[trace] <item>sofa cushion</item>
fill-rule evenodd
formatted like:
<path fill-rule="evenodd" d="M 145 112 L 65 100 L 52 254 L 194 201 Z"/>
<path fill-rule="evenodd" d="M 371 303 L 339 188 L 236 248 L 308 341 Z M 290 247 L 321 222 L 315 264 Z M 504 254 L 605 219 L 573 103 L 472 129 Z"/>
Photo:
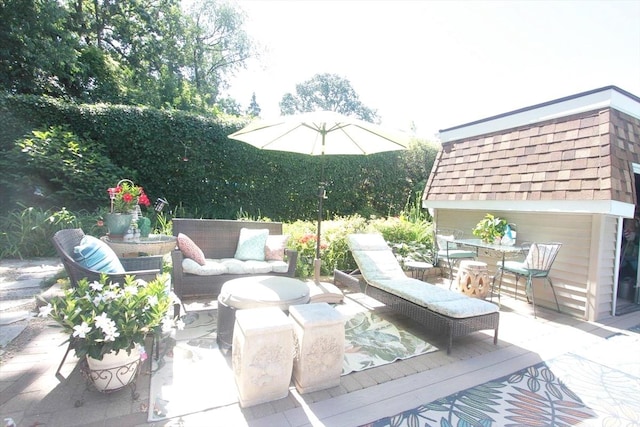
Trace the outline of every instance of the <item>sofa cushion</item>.
<path fill-rule="evenodd" d="M 177 243 L 178 247 L 181 251 L 184 257 L 192 259 L 200 265 L 203 266 L 205 265 L 205 257 L 203 252 L 193 240 L 186 235 L 182 233 L 178 233 L 177 239 Z"/>
<path fill-rule="evenodd" d="M 266 262 L 270 264 L 272 269 L 272 272 L 277 273 L 287 273 L 289 269 L 289 265 L 288 262 L 282 261 L 270 260 L 266 261 Z"/>
<path fill-rule="evenodd" d="M 73 256 L 74 260 L 84 267 L 94 271 L 98 271 L 106 273 L 125 273 L 125 270 L 115 252 L 104 242 L 90 235 L 85 235 L 78 246 L 75 246 Z"/>
<path fill-rule="evenodd" d="M 245 261 L 248 260 L 265 261 L 265 247 L 269 231 L 268 229 L 251 229 L 242 227 L 240 231 L 237 247 L 234 258 Z"/>
<path fill-rule="evenodd" d="M 219 260 L 206 259 L 203 265 L 198 264 L 196 261 L 190 258 L 184 258 L 182 261 L 182 268 L 185 273 L 200 275 L 204 276 L 213 275 L 218 275 L 227 274 L 228 270 L 226 266 L 218 261 Z"/>
<path fill-rule="evenodd" d="M 265 259 L 270 260 L 283 261 L 284 259 L 286 245 L 289 238 L 289 235 L 268 235 L 265 246 Z"/>
<path fill-rule="evenodd" d="M 185 257 L 182 261 L 182 268 L 185 273 L 203 276 L 230 274 L 240 275 L 249 274 L 284 273 L 288 271 L 289 263 L 282 261 L 242 261 L 234 258 L 218 259 L 206 259 L 204 265 L 200 265 L 192 259 Z"/>

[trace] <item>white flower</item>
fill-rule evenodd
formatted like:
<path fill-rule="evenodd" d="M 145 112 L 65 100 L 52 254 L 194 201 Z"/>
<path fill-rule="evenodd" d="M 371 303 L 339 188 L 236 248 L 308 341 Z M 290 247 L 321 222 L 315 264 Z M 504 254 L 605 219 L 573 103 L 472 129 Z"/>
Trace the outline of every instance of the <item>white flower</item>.
<path fill-rule="evenodd" d="M 131 285 L 132 286 L 127 286 L 124 288 L 124 292 L 129 294 L 132 295 L 137 295 L 138 291 L 138 290 L 137 286 Z"/>
<path fill-rule="evenodd" d="M 38 317 L 48 317 L 51 312 L 53 309 L 52 305 L 50 304 L 45 305 L 47 306 L 43 306 L 39 308 L 39 312 Z"/>
<path fill-rule="evenodd" d="M 105 335 L 105 341 L 115 341 L 115 337 L 116 339 L 120 334 L 115 326 L 111 327 L 113 328 L 109 328 L 103 331 Z"/>
<path fill-rule="evenodd" d="M 183 330 L 185 326 L 185 322 L 181 319 L 178 319 L 176 322 L 176 326 L 178 330 Z"/>
<path fill-rule="evenodd" d="M 101 291 L 102 290 L 104 285 L 101 283 L 97 281 L 95 281 L 90 284 L 90 288 L 97 291 Z"/>
<path fill-rule="evenodd" d="M 106 301 L 113 300 L 117 298 L 118 296 L 117 292 L 110 290 L 103 292 L 103 300 Z"/>
<path fill-rule="evenodd" d="M 73 329 L 74 331 L 72 335 L 74 337 L 85 338 L 87 333 L 91 332 L 91 328 L 86 322 L 82 322 L 82 323 L 83 324 L 74 326 Z"/>
<path fill-rule="evenodd" d="M 102 302 L 103 298 L 101 295 L 98 295 L 93 298 L 92 303 L 95 305 L 93 306 L 97 306 Z"/>
<path fill-rule="evenodd" d="M 95 323 L 96 327 L 103 329 L 103 331 L 110 328 L 115 326 L 115 322 L 108 317 L 107 313 L 101 313 L 100 315 L 95 318 Z"/>
<path fill-rule="evenodd" d="M 148 302 L 152 307 L 158 304 L 158 299 L 157 295 L 150 295 L 152 296 L 148 296 Z"/>

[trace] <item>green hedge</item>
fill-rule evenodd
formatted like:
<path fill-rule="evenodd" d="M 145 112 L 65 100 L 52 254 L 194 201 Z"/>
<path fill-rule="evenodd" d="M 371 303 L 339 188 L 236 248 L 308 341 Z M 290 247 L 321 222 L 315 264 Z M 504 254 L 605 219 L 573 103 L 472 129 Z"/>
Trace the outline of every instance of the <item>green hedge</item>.
<path fill-rule="evenodd" d="M 321 158 L 289 153 L 259 150 L 246 144 L 228 139 L 228 135 L 242 127 L 246 122 L 236 118 L 205 117 L 188 113 L 118 105 L 79 105 L 45 97 L 0 95 L 0 126 L 4 129 L 0 136 L 0 166 L 5 172 L 0 178 L 0 194 L 5 212 L 16 209 L 19 203 L 44 209 L 61 208 L 94 210 L 108 207 L 107 188 L 116 184 L 119 178 L 130 178 L 143 187 L 152 201 L 159 197 L 168 199 L 173 215 L 218 218 L 233 218 L 241 211 L 281 221 L 316 218 L 317 190 L 321 166 Z M 369 156 L 328 156 L 324 159 L 328 198 L 323 203 L 325 217 L 360 214 L 366 217 L 396 215 L 423 189 L 438 147 L 423 145 L 406 152 L 383 153 Z"/>

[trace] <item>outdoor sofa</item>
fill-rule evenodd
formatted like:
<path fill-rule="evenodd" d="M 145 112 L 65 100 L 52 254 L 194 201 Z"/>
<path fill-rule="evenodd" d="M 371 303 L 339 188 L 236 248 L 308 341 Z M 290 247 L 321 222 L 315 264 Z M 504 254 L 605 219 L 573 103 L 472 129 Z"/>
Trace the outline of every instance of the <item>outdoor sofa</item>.
<path fill-rule="evenodd" d="M 297 251 L 287 249 L 284 245 L 286 238 L 283 234 L 282 223 L 215 219 L 195 219 L 173 218 L 173 233 L 178 239 L 178 247 L 171 252 L 173 268 L 172 281 L 174 292 L 182 300 L 197 297 L 210 297 L 217 298 L 224 283 L 228 280 L 255 275 L 270 275 L 294 277 L 296 271 Z M 276 239 L 281 243 L 282 261 L 264 259 L 263 261 L 250 259 L 238 259 L 236 255 L 241 235 L 248 230 L 268 230 L 268 236 Z M 182 244 L 185 235 L 189 238 L 204 257 L 206 263 L 200 267 L 184 254 L 190 255 Z M 196 269 L 189 272 L 189 267 Z"/>
<path fill-rule="evenodd" d="M 451 350 L 453 339 L 473 332 L 490 329 L 494 330 L 493 343 L 497 345 L 499 321 L 499 309 L 497 305 L 480 299 L 469 297 L 459 292 L 439 287 L 417 279 L 408 278 L 381 234 L 350 234 L 348 238 L 348 245 L 359 268 L 362 280 L 356 276 L 336 270 L 334 274 L 334 282 L 352 287 L 357 286 L 361 291 L 389 307 L 421 323 L 429 329 L 447 337 L 447 355 Z"/>

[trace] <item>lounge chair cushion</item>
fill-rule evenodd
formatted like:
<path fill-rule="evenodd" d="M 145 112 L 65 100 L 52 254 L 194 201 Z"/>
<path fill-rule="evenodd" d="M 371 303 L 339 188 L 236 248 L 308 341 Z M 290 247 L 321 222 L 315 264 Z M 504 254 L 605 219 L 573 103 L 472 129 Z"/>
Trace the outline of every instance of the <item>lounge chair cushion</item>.
<path fill-rule="evenodd" d="M 107 273 L 115 273 L 120 274 L 125 273 L 125 269 L 114 251 L 104 242 L 90 235 L 85 235 L 77 246 L 75 246 L 73 256 L 74 260 L 84 267 L 91 270 Z"/>
<path fill-rule="evenodd" d="M 245 261 L 247 260 L 264 261 L 265 259 L 265 247 L 269 231 L 268 229 L 251 229 L 243 227 L 240 231 L 237 247 L 234 258 Z"/>
<path fill-rule="evenodd" d="M 474 298 L 470 298 L 463 294 L 438 287 L 416 279 L 407 277 L 404 279 L 382 280 L 376 280 L 371 282 L 374 286 L 398 296 L 430 310 L 454 318 L 466 318 L 493 313 L 498 311 L 498 306 L 486 301 Z"/>
<path fill-rule="evenodd" d="M 353 251 L 354 255 L 358 257 L 358 262 L 360 263 L 361 271 L 367 281 L 401 278 L 406 277 L 406 275 L 395 257 L 391 250 L 375 250 L 373 251 Z"/>

